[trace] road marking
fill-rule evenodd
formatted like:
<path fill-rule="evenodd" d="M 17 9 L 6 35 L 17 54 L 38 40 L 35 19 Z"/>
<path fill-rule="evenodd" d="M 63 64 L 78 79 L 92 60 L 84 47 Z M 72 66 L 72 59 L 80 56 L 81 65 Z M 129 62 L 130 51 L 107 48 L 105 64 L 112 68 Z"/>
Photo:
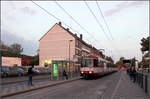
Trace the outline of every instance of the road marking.
<path fill-rule="evenodd" d="M 121 75 L 119 80 L 112 94 L 110 99 L 114 99 L 114 97 L 121 83 L 122 73 L 121 71 Z"/>

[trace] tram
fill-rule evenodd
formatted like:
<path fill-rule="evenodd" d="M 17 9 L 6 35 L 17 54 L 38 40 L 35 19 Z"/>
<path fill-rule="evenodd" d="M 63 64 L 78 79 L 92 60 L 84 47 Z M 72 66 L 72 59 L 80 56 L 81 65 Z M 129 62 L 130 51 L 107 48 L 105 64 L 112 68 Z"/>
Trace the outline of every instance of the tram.
<path fill-rule="evenodd" d="M 80 75 L 85 79 L 93 77 L 96 77 L 108 74 L 117 71 L 113 68 L 114 66 L 115 65 L 111 62 L 104 59 L 100 58 L 96 56 L 85 56 L 81 57 L 81 62 Z"/>

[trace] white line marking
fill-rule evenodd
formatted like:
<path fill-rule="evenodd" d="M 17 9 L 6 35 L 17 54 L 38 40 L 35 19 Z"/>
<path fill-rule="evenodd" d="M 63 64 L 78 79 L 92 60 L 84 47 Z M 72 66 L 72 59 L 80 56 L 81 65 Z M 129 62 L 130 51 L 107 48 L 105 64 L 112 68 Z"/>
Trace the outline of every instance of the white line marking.
<path fill-rule="evenodd" d="M 114 97 L 121 83 L 122 74 L 122 72 L 119 80 L 112 94 L 110 99 L 114 99 Z"/>

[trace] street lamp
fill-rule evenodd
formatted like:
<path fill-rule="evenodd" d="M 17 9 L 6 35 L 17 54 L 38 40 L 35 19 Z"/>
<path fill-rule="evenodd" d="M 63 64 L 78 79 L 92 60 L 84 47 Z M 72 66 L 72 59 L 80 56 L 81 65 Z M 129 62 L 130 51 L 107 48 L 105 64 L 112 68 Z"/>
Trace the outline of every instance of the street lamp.
<path fill-rule="evenodd" d="M 70 73 L 70 43 L 74 40 L 69 40 L 69 75 Z"/>

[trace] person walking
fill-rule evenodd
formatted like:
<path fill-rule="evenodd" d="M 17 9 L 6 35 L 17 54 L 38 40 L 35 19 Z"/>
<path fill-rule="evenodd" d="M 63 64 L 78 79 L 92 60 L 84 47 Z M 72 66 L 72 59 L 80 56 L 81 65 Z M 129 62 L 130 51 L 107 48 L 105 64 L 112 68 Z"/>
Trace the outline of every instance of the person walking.
<path fill-rule="evenodd" d="M 136 71 L 135 67 L 133 67 L 132 71 L 133 79 L 134 84 L 136 80 Z"/>
<path fill-rule="evenodd" d="M 131 82 L 133 78 L 132 73 L 132 68 L 130 67 L 128 71 Z"/>
<path fill-rule="evenodd" d="M 65 70 L 63 72 L 63 76 L 67 77 L 65 78 L 68 79 L 68 76 Z"/>
<path fill-rule="evenodd" d="M 33 86 L 32 81 L 33 70 L 32 70 L 34 66 L 32 65 L 28 70 L 28 85 L 29 85 Z"/>

